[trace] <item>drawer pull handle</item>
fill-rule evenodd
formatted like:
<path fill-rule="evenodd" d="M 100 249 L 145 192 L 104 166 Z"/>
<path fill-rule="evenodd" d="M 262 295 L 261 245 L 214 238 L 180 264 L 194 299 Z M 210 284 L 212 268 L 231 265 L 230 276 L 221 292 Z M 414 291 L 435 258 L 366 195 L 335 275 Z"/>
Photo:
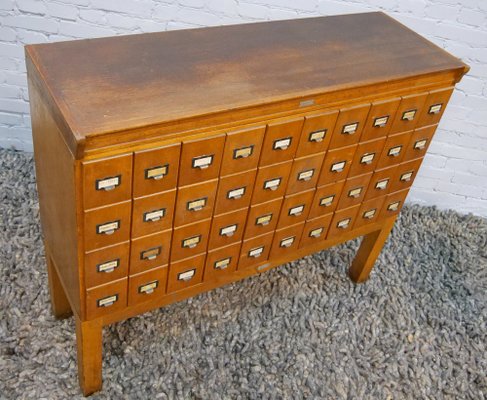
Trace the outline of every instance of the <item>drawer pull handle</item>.
<path fill-rule="evenodd" d="M 264 250 L 264 246 L 261 246 L 250 250 L 248 254 L 248 256 L 253 258 L 257 258 L 261 256 Z"/>
<path fill-rule="evenodd" d="M 217 261 L 215 261 L 214 265 L 214 269 L 221 270 L 226 269 L 230 264 L 232 257 L 228 257 Z"/>
<path fill-rule="evenodd" d="M 360 197 L 363 188 L 361 186 L 360 188 L 356 188 L 349 191 L 348 195 L 349 197 L 356 198 Z"/>
<path fill-rule="evenodd" d="M 387 210 L 390 211 L 397 211 L 399 209 L 400 201 L 395 201 L 397 202 L 394 202 L 388 205 Z"/>
<path fill-rule="evenodd" d="M 269 224 L 272 219 L 272 214 L 269 214 L 261 216 L 256 219 L 256 225 L 260 225 L 265 226 Z"/>
<path fill-rule="evenodd" d="M 371 219 L 375 216 L 376 212 L 376 209 L 372 209 L 370 210 L 369 210 L 363 213 L 363 218 L 366 219 Z"/>
<path fill-rule="evenodd" d="M 254 144 L 249 146 L 243 147 L 242 148 L 234 149 L 234 151 L 233 158 L 236 159 L 242 158 L 246 158 L 250 157 L 253 153 Z"/>
<path fill-rule="evenodd" d="M 385 180 L 378 181 L 375 186 L 376 189 L 379 190 L 384 190 L 386 189 L 388 185 L 389 179 L 385 179 Z"/>
<path fill-rule="evenodd" d="M 97 272 L 111 273 L 112 272 L 117 268 L 118 268 L 120 264 L 120 260 L 118 257 L 117 259 L 102 263 L 97 265 L 96 270 L 97 268 Z"/>
<path fill-rule="evenodd" d="M 422 150 L 426 147 L 427 141 L 427 139 L 424 139 L 416 141 L 414 145 L 414 149 L 418 150 Z"/>
<path fill-rule="evenodd" d="M 404 120 L 408 121 L 412 121 L 415 117 L 417 110 L 415 109 L 411 110 L 409 110 L 404 112 L 401 119 Z"/>
<path fill-rule="evenodd" d="M 107 222 L 109 223 L 100 224 L 96 226 L 96 233 L 99 234 L 111 235 L 115 233 L 120 227 L 120 220 L 115 220 L 117 221 Z"/>
<path fill-rule="evenodd" d="M 315 169 L 311 169 L 306 171 L 301 172 L 298 176 L 298 181 L 310 181 L 312 178 L 314 174 Z"/>
<path fill-rule="evenodd" d="M 285 238 L 281 240 L 280 245 L 280 247 L 288 248 L 291 247 L 295 240 L 295 236 L 293 236 L 291 237 Z"/>
<path fill-rule="evenodd" d="M 246 188 L 247 187 L 240 187 L 242 188 L 237 188 L 229 191 L 227 194 L 227 198 L 230 199 L 239 199 L 245 194 Z"/>
<path fill-rule="evenodd" d="M 347 219 L 342 220 L 337 223 L 337 227 L 341 229 L 346 229 L 349 225 L 351 221 L 351 218 L 347 218 Z"/>
<path fill-rule="evenodd" d="M 140 286 L 139 285 L 138 291 L 139 293 L 144 294 L 152 294 L 158 286 L 160 281 L 156 280 Z"/>
<path fill-rule="evenodd" d="M 304 210 L 305 206 L 303 203 L 302 205 L 296 206 L 289 209 L 288 214 L 290 216 L 298 216 L 302 215 L 302 214 Z"/>
<path fill-rule="evenodd" d="M 277 178 L 266 181 L 264 184 L 264 189 L 273 191 L 277 190 L 280 185 L 281 181 L 282 178 Z"/>
<path fill-rule="evenodd" d="M 206 156 L 202 156 L 193 158 L 192 163 L 192 167 L 194 168 L 205 169 L 209 167 L 212 163 L 213 161 L 214 155 L 204 155 Z"/>
<path fill-rule="evenodd" d="M 191 280 L 194 276 L 196 271 L 196 269 L 192 269 L 178 274 L 178 278 L 176 279 L 183 281 L 187 281 Z"/>
<path fill-rule="evenodd" d="M 388 156 L 395 157 L 399 156 L 401 152 L 402 148 L 402 145 L 398 146 L 396 146 L 389 149 L 388 154 Z"/>
<path fill-rule="evenodd" d="M 322 227 L 314 229 L 309 232 L 309 237 L 313 237 L 316 238 L 321 236 L 323 232 L 324 228 Z"/>
<path fill-rule="evenodd" d="M 97 306 L 100 307 L 109 307 L 113 305 L 114 303 L 118 301 L 118 294 L 116 294 L 114 295 L 108 296 L 101 299 L 97 300 Z"/>
<path fill-rule="evenodd" d="M 291 143 L 292 139 L 292 137 L 287 137 L 287 138 L 275 140 L 273 145 L 273 149 L 276 150 L 284 150 L 288 149 Z"/>
<path fill-rule="evenodd" d="M 442 108 L 442 103 L 438 103 L 440 104 L 435 104 L 430 106 L 428 113 L 431 114 L 439 114 Z"/>
<path fill-rule="evenodd" d="M 141 260 L 153 260 L 157 258 L 161 252 L 162 248 L 161 246 L 156 246 L 158 247 L 151 248 L 141 252 L 140 255 Z"/>
<path fill-rule="evenodd" d="M 190 248 L 190 249 L 194 248 L 200 243 L 201 239 L 201 235 L 197 235 L 183 240 L 182 243 L 182 247 L 185 248 Z"/>
<path fill-rule="evenodd" d="M 389 116 L 385 116 L 381 117 L 375 118 L 373 126 L 375 127 L 379 127 L 380 128 L 386 126 L 387 122 L 388 122 Z"/>
<path fill-rule="evenodd" d="M 238 225 L 239 224 L 235 224 L 225 227 L 221 228 L 220 231 L 220 236 L 223 236 L 230 237 L 234 235 L 237 229 Z"/>
<path fill-rule="evenodd" d="M 402 174 L 400 178 L 401 181 L 406 182 L 410 181 L 412 179 L 413 173 L 414 172 L 408 172 L 403 174 Z"/>
<path fill-rule="evenodd" d="M 343 126 L 342 131 L 341 133 L 344 134 L 350 135 L 354 134 L 357 130 L 359 125 L 359 122 L 355 122 L 353 123 L 347 124 Z"/>
<path fill-rule="evenodd" d="M 327 129 L 323 129 L 325 130 L 314 131 L 316 132 L 311 132 L 309 135 L 309 142 L 322 142 L 324 139 L 326 135 L 327 131 Z"/>
<path fill-rule="evenodd" d="M 332 196 L 325 197 L 321 199 L 320 200 L 320 206 L 326 207 L 330 206 L 333 202 L 335 197 L 335 195 L 330 195 Z"/>
<path fill-rule="evenodd" d="M 169 170 L 169 164 L 164 164 L 166 165 L 162 165 L 146 169 L 145 170 L 145 179 L 161 180 L 159 179 L 161 179 L 168 174 Z"/>
<path fill-rule="evenodd" d="M 346 161 L 342 161 L 340 162 L 339 162 L 332 164 L 331 169 L 332 172 L 336 172 L 336 173 L 344 171 L 345 165 L 346 165 Z"/>
<path fill-rule="evenodd" d="M 203 197 L 205 198 L 202 198 L 194 200 L 187 202 L 187 210 L 192 211 L 199 211 L 201 210 L 207 205 L 208 197 Z"/>
<path fill-rule="evenodd" d="M 370 165 L 373 161 L 375 157 L 375 153 L 367 153 L 362 156 L 360 162 L 362 164 Z"/>
<path fill-rule="evenodd" d="M 110 191 L 115 189 L 115 188 L 121 184 L 121 175 L 116 175 L 118 176 L 109 177 L 101 179 L 96 180 L 95 188 L 98 190 Z"/>
<path fill-rule="evenodd" d="M 146 222 L 155 222 L 160 220 L 165 216 L 166 210 L 165 208 L 164 208 L 156 210 L 143 213 L 143 221 Z"/>

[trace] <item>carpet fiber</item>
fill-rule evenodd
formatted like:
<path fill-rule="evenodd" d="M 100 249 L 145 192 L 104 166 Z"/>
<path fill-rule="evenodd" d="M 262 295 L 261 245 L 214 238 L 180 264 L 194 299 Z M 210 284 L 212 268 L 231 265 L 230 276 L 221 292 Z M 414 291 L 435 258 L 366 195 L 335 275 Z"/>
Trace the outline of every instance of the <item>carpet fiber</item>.
<path fill-rule="evenodd" d="M 360 241 L 355 240 L 248 279 L 115 325 L 104 330 L 104 390 L 92 397 L 96 399 L 286 399 L 295 398 L 332 399 L 483 399 L 487 397 L 487 221 L 481 218 L 410 205 L 404 209 L 378 261 L 370 280 L 362 285 L 354 285 L 345 274 Z M 32 159 L 29 154 L 0 149 L 0 399 L 55 399 L 80 398 L 77 377 L 75 340 L 73 319 L 58 321 L 51 316 Z"/>

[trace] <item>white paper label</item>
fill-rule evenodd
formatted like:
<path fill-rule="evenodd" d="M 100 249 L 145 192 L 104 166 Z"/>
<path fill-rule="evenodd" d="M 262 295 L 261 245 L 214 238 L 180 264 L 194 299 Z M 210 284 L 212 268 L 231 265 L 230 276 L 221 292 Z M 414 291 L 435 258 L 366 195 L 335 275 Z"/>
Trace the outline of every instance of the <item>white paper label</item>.
<path fill-rule="evenodd" d="M 98 303 L 98 307 L 106 307 L 110 306 L 118 300 L 118 295 L 114 295 L 112 296 L 106 297 L 102 299 L 98 300 L 97 305 Z"/>
<path fill-rule="evenodd" d="M 417 110 L 411 110 L 404 112 L 402 116 L 402 120 L 405 120 L 412 121 L 414 118 Z"/>
<path fill-rule="evenodd" d="M 346 163 L 346 161 L 343 161 L 336 163 L 332 165 L 331 170 L 333 172 L 338 172 L 342 171 L 345 167 Z"/>
<path fill-rule="evenodd" d="M 403 146 L 395 146 L 397 147 L 390 148 L 388 152 L 388 155 L 391 156 L 396 156 L 400 154 L 402 147 Z"/>
<path fill-rule="evenodd" d="M 148 212 L 144 214 L 144 222 L 152 221 L 156 221 L 164 217 L 165 213 L 165 209 L 159 209 L 161 210 L 157 210 L 150 212 Z"/>
<path fill-rule="evenodd" d="M 375 186 L 375 188 L 379 190 L 383 190 L 387 187 L 389 180 L 390 179 L 386 179 L 384 180 L 378 181 Z"/>
<path fill-rule="evenodd" d="M 260 256 L 263 252 L 264 250 L 264 246 L 260 246 L 262 247 L 255 248 L 250 250 L 248 254 L 250 258 L 251 257 L 256 258 Z"/>
<path fill-rule="evenodd" d="M 338 222 L 337 227 L 340 228 L 344 228 L 348 227 L 351 220 L 351 218 L 347 218 L 347 219 L 342 220 Z"/>
<path fill-rule="evenodd" d="M 416 149 L 420 150 L 426 147 L 427 141 L 427 139 L 423 139 L 418 141 L 414 143 L 414 149 Z"/>
<path fill-rule="evenodd" d="M 312 169 L 310 170 L 304 171 L 299 174 L 298 176 L 298 180 L 302 180 L 307 181 L 311 179 L 313 177 L 314 173 L 314 169 Z"/>
<path fill-rule="evenodd" d="M 234 224 L 220 229 L 220 235 L 223 236 L 230 236 L 234 234 L 236 232 L 237 228 L 237 224 Z"/>
<path fill-rule="evenodd" d="M 382 127 L 386 125 L 388 121 L 389 117 L 390 116 L 384 116 L 382 117 L 376 118 L 374 122 L 374 127 Z"/>
<path fill-rule="evenodd" d="M 193 160 L 193 168 L 205 168 L 212 164 L 213 159 L 213 155 L 209 155 L 211 156 L 206 156 L 195 158 Z"/>
<path fill-rule="evenodd" d="M 368 219 L 374 218 L 373 217 L 376 213 L 376 209 L 371 209 L 373 210 L 369 210 L 363 213 L 363 218 Z"/>
<path fill-rule="evenodd" d="M 282 178 L 277 178 L 273 179 L 266 181 L 264 185 L 264 189 L 278 189 L 276 188 L 280 185 L 281 179 Z"/>
<path fill-rule="evenodd" d="M 356 122 L 355 123 L 344 125 L 342 131 L 343 134 L 352 134 L 356 132 L 359 124 L 360 123 Z"/>
<path fill-rule="evenodd" d="M 242 187 L 240 188 L 234 189 L 229 191 L 227 195 L 228 198 L 230 199 L 239 198 L 245 194 L 246 187 Z"/>
<path fill-rule="evenodd" d="M 309 236 L 312 237 L 317 237 L 321 236 L 322 232 L 323 232 L 323 228 L 321 227 L 310 231 Z"/>
<path fill-rule="evenodd" d="M 320 202 L 320 206 L 328 207 L 329 206 L 332 204 L 335 196 L 333 195 L 321 199 Z"/>
<path fill-rule="evenodd" d="M 351 197 L 358 197 L 361 193 L 363 188 L 361 186 L 360 188 L 356 188 L 349 191 L 348 196 Z"/>
<path fill-rule="evenodd" d="M 183 247 L 193 247 L 197 245 L 200 241 L 201 240 L 201 236 L 196 236 L 183 240 Z"/>
<path fill-rule="evenodd" d="M 318 131 L 310 133 L 309 137 L 309 141 L 312 142 L 322 142 L 325 137 L 327 131 L 325 130 L 322 130 Z"/>
<path fill-rule="evenodd" d="M 366 154 L 361 157 L 360 163 L 365 164 L 370 164 L 373 160 L 375 156 L 375 153 L 369 153 L 371 154 Z"/>
<path fill-rule="evenodd" d="M 204 199 L 200 199 L 188 202 L 187 205 L 188 210 L 193 210 L 197 211 L 201 209 L 205 206 L 206 206 L 207 198 L 202 198 Z"/>
<path fill-rule="evenodd" d="M 304 205 L 300 205 L 289 209 L 289 214 L 290 216 L 295 215 L 299 215 L 303 212 L 304 208 Z"/>
<path fill-rule="evenodd" d="M 235 149 L 234 152 L 234 159 L 242 158 L 246 158 L 250 156 L 252 154 L 253 150 L 253 146 L 247 146 L 249 147 L 244 147 L 239 149 Z"/>
<path fill-rule="evenodd" d="M 408 172 L 406 173 L 401 175 L 400 180 L 403 181 L 407 181 L 411 180 L 413 173 L 414 172 Z"/>
<path fill-rule="evenodd" d="M 281 139 L 274 141 L 273 149 L 287 149 L 291 143 L 291 138 L 284 138 L 286 139 Z"/>
<path fill-rule="evenodd" d="M 166 175 L 167 175 L 168 171 L 168 164 L 163 166 L 156 167 L 149 169 L 146 170 L 146 179 L 152 179 L 161 178 Z"/>
<path fill-rule="evenodd" d="M 118 267 L 119 265 L 119 259 L 114 260 L 110 261 L 98 265 L 97 267 L 97 271 L 100 272 L 104 272 L 108 270 L 112 270 Z"/>
<path fill-rule="evenodd" d="M 436 114 L 440 112 L 442 107 L 442 104 L 435 104 L 437 105 L 432 105 L 429 110 L 429 114 Z"/>
<path fill-rule="evenodd" d="M 195 274 L 196 270 L 195 269 L 191 269 L 193 270 L 186 271 L 178 274 L 178 280 L 182 280 L 186 281 L 192 278 Z"/>
<path fill-rule="evenodd" d="M 295 236 L 287 238 L 281 240 L 280 245 L 280 247 L 290 247 L 293 243 L 295 240 Z"/>
<path fill-rule="evenodd" d="M 388 205 L 387 209 L 390 211 L 394 211 L 398 210 L 400 204 L 399 200 L 398 202 L 395 202 Z"/>
<path fill-rule="evenodd" d="M 231 259 L 230 257 L 223 259 L 215 262 L 214 264 L 214 268 L 217 269 L 223 269 L 227 268 L 230 263 Z"/>
<path fill-rule="evenodd" d="M 147 293 L 149 294 L 153 292 L 158 286 L 158 281 L 154 281 L 147 284 L 140 286 L 139 287 L 139 293 Z"/>
<path fill-rule="evenodd" d="M 100 180 L 97 180 L 96 184 L 96 188 L 97 190 L 101 190 L 109 188 L 114 188 L 114 187 L 119 185 L 120 183 L 120 176 L 114 176 L 116 177 L 112 177 Z"/>
<path fill-rule="evenodd" d="M 113 222 L 112 222 L 97 226 L 97 233 L 100 234 L 111 232 L 112 233 L 119 228 L 120 221 L 115 221 Z"/>
<path fill-rule="evenodd" d="M 256 221 L 256 225 L 266 225 L 270 222 L 272 218 L 272 214 L 268 214 L 257 218 Z"/>

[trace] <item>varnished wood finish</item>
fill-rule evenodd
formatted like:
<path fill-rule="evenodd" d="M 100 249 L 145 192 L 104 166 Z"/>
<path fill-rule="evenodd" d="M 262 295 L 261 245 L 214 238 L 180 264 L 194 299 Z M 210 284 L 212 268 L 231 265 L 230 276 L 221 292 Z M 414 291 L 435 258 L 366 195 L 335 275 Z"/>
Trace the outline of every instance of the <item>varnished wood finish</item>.
<path fill-rule="evenodd" d="M 110 324 L 269 269 L 364 234 L 365 238 L 349 273 L 354 281 L 365 281 L 402 206 L 453 89 L 469 67 L 380 12 L 160 33 L 30 46 L 26 50 L 41 217 L 44 232 L 53 311 L 58 316 L 75 315 L 78 344 L 79 376 L 83 393 L 89 394 L 101 388 L 101 328 Z M 394 157 L 386 153 L 401 144 L 401 151 Z"/>

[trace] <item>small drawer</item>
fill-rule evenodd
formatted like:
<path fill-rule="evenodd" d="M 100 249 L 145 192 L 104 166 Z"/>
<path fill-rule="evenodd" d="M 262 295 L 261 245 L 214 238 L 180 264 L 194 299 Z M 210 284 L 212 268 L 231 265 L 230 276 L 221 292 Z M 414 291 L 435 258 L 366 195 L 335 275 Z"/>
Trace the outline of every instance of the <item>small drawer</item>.
<path fill-rule="evenodd" d="M 363 130 L 370 107 L 370 103 L 353 107 L 341 109 L 332 135 L 329 147 L 330 150 L 355 144 L 358 142 Z"/>
<path fill-rule="evenodd" d="M 355 223 L 353 227 L 355 229 L 361 227 L 370 223 L 376 222 L 381 219 L 379 218 L 381 211 L 385 199 L 385 195 L 380 197 L 376 198 L 366 201 L 362 203 L 358 212 Z"/>
<path fill-rule="evenodd" d="M 337 209 L 341 209 L 348 208 L 354 205 L 361 203 L 363 200 L 367 191 L 368 186 L 372 176 L 372 172 L 370 173 L 347 179 L 343 188 L 342 194 L 339 201 Z"/>
<path fill-rule="evenodd" d="M 291 194 L 303 191 L 315 187 L 317 183 L 325 155 L 325 153 L 321 153 L 310 156 L 294 159 L 292 166 L 287 187 L 287 194 Z"/>
<path fill-rule="evenodd" d="M 132 237 L 138 237 L 172 228 L 176 195 L 176 191 L 174 188 L 173 190 L 140 198 L 134 199 L 133 203 L 132 220 Z"/>
<path fill-rule="evenodd" d="M 247 239 L 255 236 L 259 236 L 269 232 L 274 231 L 277 225 L 282 204 L 284 198 L 279 198 L 268 202 L 250 206 L 244 237 Z"/>
<path fill-rule="evenodd" d="M 84 245 L 86 251 L 97 249 L 117 243 L 123 242 L 128 240 L 130 235 L 131 213 L 131 200 L 125 202 L 99 208 L 84 212 Z"/>
<path fill-rule="evenodd" d="M 292 161 L 287 162 L 266 167 L 259 167 L 256 178 L 251 203 L 254 204 L 265 202 L 284 196 L 287 186 L 290 172 L 292 165 Z"/>
<path fill-rule="evenodd" d="M 241 173 L 220 178 L 215 205 L 215 215 L 225 213 L 246 207 L 250 205 L 257 169 Z"/>
<path fill-rule="evenodd" d="M 307 221 L 304 226 L 303 233 L 300 241 L 299 248 L 306 247 L 320 242 L 325 241 L 330 224 L 333 217 L 333 212 Z"/>
<path fill-rule="evenodd" d="M 209 242 L 209 249 L 212 249 L 225 246 L 242 240 L 243 235 L 248 212 L 248 207 L 240 210 L 231 212 L 226 214 L 222 214 L 213 218 L 211 226 Z"/>
<path fill-rule="evenodd" d="M 135 152 L 134 159 L 134 174 L 133 191 L 134 197 L 140 197 L 145 196 L 159 192 L 167 191 L 176 188 L 178 179 L 179 163 L 181 147 L 180 143 L 174 144 L 154 149 Z"/>
<path fill-rule="evenodd" d="M 287 195 L 284 199 L 279 218 L 277 229 L 279 229 L 305 221 L 308 215 L 312 202 L 315 190 L 315 188 L 307 191 L 298 193 L 291 195 Z"/>
<path fill-rule="evenodd" d="M 207 255 L 204 276 L 204 280 L 205 282 L 217 280 L 232 274 L 236 269 L 238 264 L 241 245 L 241 241 L 228 246 L 209 251 Z"/>
<path fill-rule="evenodd" d="M 315 192 L 308 217 L 309 219 L 313 219 L 320 216 L 330 213 L 333 213 L 337 207 L 345 182 L 344 180 L 338 182 L 318 187 Z"/>
<path fill-rule="evenodd" d="M 176 209 L 174 219 L 174 226 L 179 226 L 184 225 L 208 218 L 212 217 L 218 183 L 217 179 L 210 181 L 179 188 L 177 194 Z"/>
<path fill-rule="evenodd" d="M 262 144 L 265 132 L 265 126 L 260 127 L 256 127 L 230 132 L 227 133 L 220 176 L 224 176 L 237 173 L 248 170 L 257 168 L 261 152 Z"/>
<path fill-rule="evenodd" d="M 328 232 L 327 239 L 334 239 L 341 236 L 345 233 L 350 231 L 355 222 L 360 205 L 361 204 L 345 209 L 343 209 L 335 212 Z"/>
<path fill-rule="evenodd" d="M 418 127 L 421 127 L 436 124 L 440 121 L 442 115 L 452 94 L 454 87 L 448 87 L 450 88 L 441 89 L 429 92 L 425 102 L 425 106 L 424 106 L 418 122 Z"/>
<path fill-rule="evenodd" d="M 242 244 L 239 261 L 238 268 L 240 270 L 256 265 L 261 264 L 268 260 L 273 236 L 275 232 L 271 232 L 264 235 L 259 236 L 244 240 Z"/>
<path fill-rule="evenodd" d="M 419 119 L 421 113 L 427 97 L 428 93 L 423 93 L 417 94 L 403 96 L 400 103 L 390 131 L 389 133 L 392 134 L 402 132 L 409 131 L 415 128 Z"/>
<path fill-rule="evenodd" d="M 350 177 L 359 175 L 374 171 L 378 162 L 385 144 L 386 138 L 379 139 L 361 143 L 359 143 L 350 169 L 349 175 Z"/>
<path fill-rule="evenodd" d="M 437 125 L 427 126 L 428 127 L 417 128 L 411 136 L 410 140 L 405 151 L 403 161 L 407 161 L 418 158 L 422 157 L 425 155 L 428 148 L 436 130 Z"/>
<path fill-rule="evenodd" d="M 413 132 L 406 132 L 401 134 L 392 135 L 387 138 L 385 145 L 379 160 L 377 164 L 376 168 L 379 169 L 387 167 L 401 163 L 409 143 L 412 133 Z"/>
<path fill-rule="evenodd" d="M 82 163 L 83 183 L 83 205 L 85 210 L 130 199 L 132 194 L 132 154 L 125 155 L 85 162 Z"/>
<path fill-rule="evenodd" d="M 201 182 L 217 178 L 219 174 L 223 151 L 225 140 L 225 135 L 221 134 L 216 136 L 191 140 L 184 140 L 182 146 L 180 167 L 179 180 L 179 186 L 183 186 Z"/>
<path fill-rule="evenodd" d="M 302 223 L 286 227 L 282 229 L 276 230 L 273 238 L 270 255 L 270 259 L 276 259 L 284 257 L 298 249 L 302 234 L 304 226 L 304 221 Z"/>
<path fill-rule="evenodd" d="M 84 257 L 84 267 L 85 285 L 88 288 L 104 284 L 128 276 L 129 256 L 129 242 L 123 243 L 86 253 Z"/>
<path fill-rule="evenodd" d="M 387 195 L 383 204 L 380 216 L 380 218 L 386 218 L 395 215 L 399 213 L 404 203 L 408 193 L 409 188 L 403 190 L 391 193 Z"/>
<path fill-rule="evenodd" d="M 168 230 L 167 231 L 161 232 L 132 240 L 131 244 L 130 265 L 130 275 L 146 271 L 152 268 L 167 264 L 169 260 L 169 256 L 171 245 L 172 230 Z"/>
<path fill-rule="evenodd" d="M 325 157 L 318 182 L 318 186 L 320 186 L 335 182 L 346 178 L 350 169 L 352 161 L 354 157 L 357 145 L 347 147 L 333 150 L 328 152 Z"/>
<path fill-rule="evenodd" d="M 207 248 L 210 228 L 211 223 L 211 219 L 207 219 L 202 221 L 174 229 L 173 234 L 171 254 L 171 261 L 175 261 L 190 257 L 200 253 L 205 252 Z"/>
<path fill-rule="evenodd" d="M 331 111 L 328 112 L 310 115 L 306 116 L 302 130 L 299 144 L 296 153 L 295 157 L 302 157 L 307 155 L 325 152 L 328 148 L 332 133 L 333 132 L 338 115 L 338 111 Z"/>
<path fill-rule="evenodd" d="M 265 166 L 290 160 L 294 157 L 299 141 L 304 119 L 303 117 L 273 122 L 267 125 L 265 136 L 263 143 L 260 161 L 260 166 Z"/>
<path fill-rule="evenodd" d="M 200 254 L 200 255 L 176 262 L 171 263 L 169 268 L 167 292 L 170 293 L 184 289 L 201 283 L 202 281 L 205 262 L 206 254 Z"/>
<path fill-rule="evenodd" d="M 410 187 L 412 184 L 422 163 L 422 158 L 406 162 L 397 167 L 393 178 L 391 183 L 390 192 L 394 192 Z"/>
<path fill-rule="evenodd" d="M 375 198 L 386 195 L 390 190 L 394 178 L 396 167 L 390 167 L 384 169 L 375 171 L 372 176 L 369 185 L 367 192 L 365 196 L 365 200 L 369 200 Z"/>
<path fill-rule="evenodd" d="M 131 306 L 162 297 L 166 291 L 168 268 L 166 265 L 165 266 L 135 275 L 129 276 L 128 301 L 128 305 Z"/>
<path fill-rule="evenodd" d="M 401 99 L 399 98 L 385 100 L 372 103 L 372 104 L 360 141 L 367 141 L 387 136 L 394 121 L 397 110 Z"/>
<path fill-rule="evenodd" d="M 122 279 L 86 290 L 86 315 L 88 320 L 94 319 L 121 310 L 127 306 L 127 278 Z"/>

